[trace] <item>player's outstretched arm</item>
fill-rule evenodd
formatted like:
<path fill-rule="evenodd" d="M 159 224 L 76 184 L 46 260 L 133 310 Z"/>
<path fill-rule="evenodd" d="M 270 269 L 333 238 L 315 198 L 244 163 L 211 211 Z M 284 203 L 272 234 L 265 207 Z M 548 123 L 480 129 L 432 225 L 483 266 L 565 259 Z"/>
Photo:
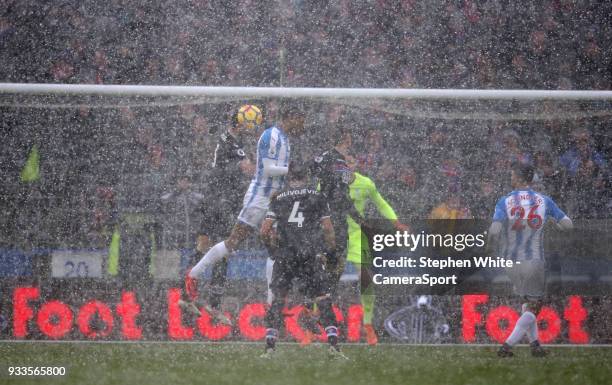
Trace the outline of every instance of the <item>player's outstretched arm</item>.
<path fill-rule="evenodd" d="M 263 158 L 263 174 L 268 177 L 274 177 L 286 175 L 288 172 L 288 167 L 275 165 L 273 159 L 265 158 Z"/>
<path fill-rule="evenodd" d="M 546 207 L 546 216 L 551 217 L 555 220 L 558 228 L 563 231 L 570 231 L 573 227 L 573 223 L 569 217 L 567 216 L 565 212 L 561 210 L 555 202 L 549 197 L 545 197 Z"/>
<path fill-rule="evenodd" d="M 568 231 L 573 229 L 573 223 L 571 219 L 569 217 L 565 216 L 565 217 L 558 221 L 557 224 L 558 228 L 563 231 Z"/>
<path fill-rule="evenodd" d="M 501 233 L 503 226 L 502 222 L 498 221 L 494 221 L 489 228 L 487 236 L 486 252 L 491 252 L 497 249 L 497 242 L 499 241 L 499 237 Z"/>
<path fill-rule="evenodd" d="M 397 215 L 392 207 L 384 198 L 377 189 L 375 184 L 376 183 L 372 182 L 369 189 L 369 197 L 374 203 L 379 213 L 387 220 L 391 221 L 396 230 L 403 231 L 410 231 L 410 226 L 404 224 L 399 221 Z"/>

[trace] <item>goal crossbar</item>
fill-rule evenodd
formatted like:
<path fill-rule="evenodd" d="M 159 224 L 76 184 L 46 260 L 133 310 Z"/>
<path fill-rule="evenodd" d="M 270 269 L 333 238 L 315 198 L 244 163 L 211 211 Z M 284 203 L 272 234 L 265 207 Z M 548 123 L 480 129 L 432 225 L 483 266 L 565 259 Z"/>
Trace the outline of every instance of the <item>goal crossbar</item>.
<path fill-rule="evenodd" d="M 0 83 L 0 94 L 43 95 L 139 96 L 159 96 L 192 97 L 203 96 L 260 98 L 266 97 L 293 98 L 375 98 L 449 100 L 581 100 L 589 101 L 602 100 L 612 100 L 612 91 L 592 90 L 527 90 L 493 89 L 404 89 L 382 88 L 296 88 L 274 87 L 238 87 L 131 85 L 66 84 L 14 83 Z"/>

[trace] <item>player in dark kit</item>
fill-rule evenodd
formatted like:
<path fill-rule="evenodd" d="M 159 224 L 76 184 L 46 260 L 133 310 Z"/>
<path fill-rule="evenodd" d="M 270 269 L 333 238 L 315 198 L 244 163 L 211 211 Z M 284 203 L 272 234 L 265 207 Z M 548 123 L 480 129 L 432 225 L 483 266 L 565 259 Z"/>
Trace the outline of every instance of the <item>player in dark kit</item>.
<path fill-rule="evenodd" d="M 368 224 L 365 218 L 359 211 L 364 211 L 363 207 L 358 210 L 351 195 L 351 187 L 356 183 L 363 188 L 364 184 L 355 182 L 355 176 L 353 170 L 356 160 L 349 154 L 352 146 L 352 136 L 347 123 L 340 122 L 339 131 L 334 141 L 334 147 L 315 158 L 311 166 L 312 172 L 316 176 L 320 191 L 326 198 L 332 209 L 332 218 L 337 240 L 337 258 L 328 261 L 328 269 L 330 273 L 331 292 L 334 293 L 344 269 L 348 251 L 349 261 L 356 263 L 359 269 L 361 281 L 362 301 L 364 312 L 364 327 L 368 344 L 373 345 L 377 343 L 378 339 L 371 321 L 374 307 L 374 296 L 370 287 L 371 277 L 367 264 L 361 265 L 361 253 L 370 254 L 367 245 L 371 244 L 371 238 L 375 231 L 372 224 Z M 408 229 L 406 225 L 399 223 L 391 209 L 387 216 L 394 219 L 397 229 L 404 231 Z M 361 194 L 372 189 L 370 188 L 360 192 L 355 192 L 355 199 L 362 201 L 361 206 L 365 205 L 363 201 L 370 194 Z M 365 186 L 374 186 L 372 182 L 364 176 L 359 176 L 358 181 L 370 181 Z M 355 191 L 360 191 L 361 187 L 354 187 Z M 360 199 L 356 199 L 359 195 L 363 195 Z M 390 208 L 383 198 L 384 204 Z"/>
<path fill-rule="evenodd" d="M 207 196 L 211 198 L 202 207 L 203 217 L 196 245 L 196 261 L 200 259 L 202 255 L 211 245 L 223 239 L 231 229 L 235 219 L 242 206 L 243 193 L 255 169 L 254 163 L 247 154 L 243 145 L 243 139 L 247 136 L 255 134 L 255 130 L 238 122 L 235 114 L 232 119 L 232 125 L 220 135 L 214 151 L 211 174 L 207 181 Z M 227 258 L 224 258 L 213 266 L 208 299 L 205 304 L 206 310 L 223 323 L 231 323 L 219 309 L 225 286 L 227 270 Z M 199 317 L 200 313 L 198 308 L 188 301 L 182 300 L 178 303 L 188 311 Z"/>
<path fill-rule="evenodd" d="M 266 330 L 266 351 L 262 357 L 269 358 L 274 353 L 276 340 L 284 320 L 282 311 L 285 305 L 285 300 L 295 281 L 300 292 L 308 301 L 316 303 L 320 311 L 320 323 L 324 326 L 330 348 L 329 352 L 333 357 L 346 359 L 338 347 L 336 320 L 332 307 L 329 279 L 325 266 L 327 258 L 334 257 L 336 245 L 334 231 L 330 216 L 330 209 L 324 197 L 313 187 L 308 187 L 305 181 L 307 173 L 305 169 L 290 169 L 290 184 L 288 188 L 278 193 L 271 201 L 270 207 L 261 229 L 262 238 L 271 251 L 274 261 L 271 285 L 273 299 L 265 318 Z"/>
<path fill-rule="evenodd" d="M 349 190 L 353 171 L 349 165 L 355 161 L 349 153 L 352 143 L 352 137 L 348 129 L 341 127 L 339 133 L 334 142 L 334 147 L 316 157 L 311 165 L 311 172 L 315 177 L 319 190 L 332 208 L 332 219 L 337 241 L 337 257 L 328 260 L 328 268 L 333 290 L 339 280 L 344 268 L 348 238 L 347 229 L 347 217 L 349 216 L 364 228 L 365 222 L 363 218 L 357 211 L 350 197 Z"/>

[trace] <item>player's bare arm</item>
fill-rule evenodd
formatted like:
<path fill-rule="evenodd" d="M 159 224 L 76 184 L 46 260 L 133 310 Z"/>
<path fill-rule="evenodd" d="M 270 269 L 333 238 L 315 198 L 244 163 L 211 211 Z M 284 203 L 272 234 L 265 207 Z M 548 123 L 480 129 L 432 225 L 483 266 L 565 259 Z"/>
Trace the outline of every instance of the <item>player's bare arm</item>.
<path fill-rule="evenodd" d="M 234 226 L 229 236 L 225 241 L 225 245 L 230 252 L 235 251 L 240 244 L 242 242 L 247 239 L 252 232 L 253 228 L 246 224 L 241 222 L 237 222 Z"/>
<path fill-rule="evenodd" d="M 321 224 L 323 232 L 325 243 L 328 250 L 335 250 L 336 248 L 335 232 L 334 231 L 333 224 L 330 217 L 325 217 L 321 219 Z"/>
<path fill-rule="evenodd" d="M 566 216 L 560 220 L 556 223 L 559 230 L 564 231 L 569 231 L 573 229 L 573 223 L 571 219 L 568 217 Z"/>
<path fill-rule="evenodd" d="M 201 253 L 205 252 L 210 246 L 210 239 L 207 235 L 203 234 L 201 234 L 197 236 L 196 243 L 196 250 Z"/>
<path fill-rule="evenodd" d="M 267 247 L 275 247 L 277 244 L 277 235 L 274 229 L 274 218 L 266 218 L 263 223 L 260 231 L 260 235 L 262 240 Z"/>
<path fill-rule="evenodd" d="M 502 223 L 498 221 L 494 221 L 490 226 L 487 235 L 487 242 L 486 246 L 487 248 L 487 252 L 491 252 L 496 250 L 500 235 L 503 227 Z"/>
<path fill-rule="evenodd" d="M 255 164 L 252 160 L 247 157 L 245 158 L 239 162 L 239 167 L 242 173 L 246 176 L 251 177 L 254 175 L 255 169 Z"/>

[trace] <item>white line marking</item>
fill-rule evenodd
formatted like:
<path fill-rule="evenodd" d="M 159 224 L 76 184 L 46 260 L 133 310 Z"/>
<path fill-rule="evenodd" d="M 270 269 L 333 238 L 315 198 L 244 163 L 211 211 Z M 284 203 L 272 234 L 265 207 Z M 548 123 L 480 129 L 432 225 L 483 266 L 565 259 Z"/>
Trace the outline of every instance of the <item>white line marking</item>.
<path fill-rule="evenodd" d="M 0 340 L 0 344 L 8 343 L 21 344 L 93 344 L 112 344 L 153 345 L 157 344 L 162 345 L 260 345 L 264 346 L 264 341 L 152 341 L 148 340 L 136 341 L 112 341 L 66 340 Z M 401 343 L 392 342 L 390 343 L 381 343 L 377 346 L 408 347 L 497 347 L 501 344 L 470 343 L 424 344 Z M 543 344 L 543 346 L 565 348 L 612 348 L 612 344 Z M 343 346 L 370 346 L 365 343 L 351 343 L 342 343 Z M 298 345 L 298 342 L 278 342 L 278 344 L 285 345 Z M 324 343 L 316 342 L 312 345 L 324 345 Z M 526 344 L 520 344 L 517 346 L 529 346 Z"/>

